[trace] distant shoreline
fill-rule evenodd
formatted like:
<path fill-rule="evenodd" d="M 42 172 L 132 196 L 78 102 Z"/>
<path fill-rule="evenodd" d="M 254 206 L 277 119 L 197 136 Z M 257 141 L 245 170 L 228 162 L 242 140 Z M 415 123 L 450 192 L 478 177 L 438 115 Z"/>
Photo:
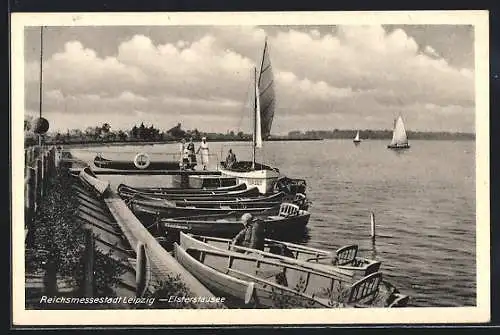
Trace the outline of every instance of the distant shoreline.
<path fill-rule="evenodd" d="M 168 140 L 170 141 L 94 141 L 64 142 L 46 141 L 45 144 L 52 145 L 60 145 L 69 148 L 89 147 L 108 146 L 139 146 L 163 144 L 176 144 L 180 141 L 174 141 Z M 307 142 L 312 141 L 335 140 L 353 140 L 350 138 L 275 138 L 277 137 L 266 140 L 268 142 Z M 455 138 L 422 138 L 408 139 L 411 141 L 423 141 L 427 140 L 440 141 L 474 141 L 476 138 L 470 138 L 459 137 Z M 236 142 L 251 142 L 251 140 L 241 139 L 215 139 L 209 142 L 213 143 Z M 389 140 L 391 139 L 377 138 L 371 139 L 362 139 L 362 142 L 373 140 Z"/>

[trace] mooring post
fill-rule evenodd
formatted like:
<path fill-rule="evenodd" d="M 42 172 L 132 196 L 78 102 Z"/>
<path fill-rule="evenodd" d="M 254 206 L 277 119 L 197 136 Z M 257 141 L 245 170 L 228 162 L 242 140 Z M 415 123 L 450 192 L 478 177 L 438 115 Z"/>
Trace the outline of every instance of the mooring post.
<path fill-rule="evenodd" d="M 375 215 L 373 211 L 370 213 L 371 229 L 371 237 L 372 241 L 374 241 L 376 237 L 376 232 Z"/>
<path fill-rule="evenodd" d="M 87 297 L 92 297 L 94 294 L 94 268 L 95 256 L 94 258 L 95 250 L 95 243 L 93 234 L 92 229 L 86 227 L 85 232 L 85 241 L 84 264 L 85 271 L 84 274 L 84 295 Z"/>
<path fill-rule="evenodd" d="M 146 247 L 142 242 L 138 242 L 136 249 L 136 297 L 142 297 L 147 289 L 147 260 Z"/>

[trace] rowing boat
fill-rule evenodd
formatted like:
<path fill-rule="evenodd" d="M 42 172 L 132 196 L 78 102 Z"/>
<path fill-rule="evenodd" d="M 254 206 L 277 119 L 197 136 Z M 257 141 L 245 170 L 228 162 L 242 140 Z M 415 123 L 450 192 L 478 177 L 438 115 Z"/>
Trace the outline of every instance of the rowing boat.
<path fill-rule="evenodd" d="M 132 193 L 137 193 L 153 195 L 178 194 L 205 194 L 224 193 L 234 191 L 239 191 L 246 190 L 247 186 L 243 184 L 222 187 L 206 188 L 181 188 L 159 187 L 134 187 L 123 184 L 120 184 L 117 189 L 120 191 Z"/>
<path fill-rule="evenodd" d="M 140 161 L 134 160 L 113 160 L 104 158 L 98 155 L 94 158 L 94 164 L 96 167 L 109 169 L 120 170 L 179 170 L 179 161 L 153 161 L 149 161 L 149 158 L 143 154 L 142 154 L 145 158 L 144 164 Z"/>
<path fill-rule="evenodd" d="M 215 236 L 225 236 L 232 237 L 240 231 L 243 227 L 241 223 L 241 216 L 245 211 L 236 212 L 236 210 L 228 213 L 219 215 L 206 215 L 171 218 L 160 218 L 158 221 L 161 227 L 168 231 L 182 231 L 197 234 Z M 254 217 L 261 219 L 264 222 L 265 234 L 268 237 L 278 236 L 282 237 L 303 236 L 310 217 L 310 213 L 300 209 L 298 205 L 287 203 L 282 203 L 279 208 L 273 208 L 262 212 L 252 213 Z"/>
<path fill-rule="evenodd" d="M 127 203 L 136 216 L 144 217 L 174 218 L 179 217 L 188 217 L 200 215 L 225 214 L 229 212 L 237 213 L 240 216 L 245 213 L 258 213 L 266 211 L 270 211 L 274 208 L 278 209 L 280 203 L 265 207 L 263 204 L 257 204 L 253 206 L 247 206 L 240 204 L 234 204 L 215 206 L 199 206 L 185 205 L 181 202 L 177 203 L 163 199 L 151 198 L 131 198 Z"/>
<path fill-rule="evenodd" d="M 306 266 L 317 268 L 323 266 L 327 267 L 329 271 L 335 271 L 338 269 L 346 270 L 341 273 L 344 274 L 347 270 L 353 278 L 359 279 L 372 273 L 379 271 L 381 265 L 380 261 L 360 257 L 357 255 L 358 249 L 358 245 L 346 245 L 333 252 L 309 247 L 288 242 L 266 239 L 263 250 L 252 249 L 243 246 L 233 245 L 231 239 L 217 237 L 187 234 L 181 232 L 179 242 L 181 245 L 186 247 L 211 248 L 241 252 L 269 259 L 280 260 L 286 262 L 292 262 Z"/>
<path fill-rule="evenodd" d="M 382 283 L 382 272 L 375 272 L 353 283 L 345 282 L 330 273 L 307 268 L 293 263 L 286 264 L 278 261 L 230 251 L 217 250 L 212 248 L 184 247 L 175 242 L 174 247 L 174 254 L 178 262 L 215 294 L 227 297 L 228 305 L 233 303 L 252 308 L 321 308 L 356 307 L 398 307 L 405 304 L 408 298 L 385 287 Z"/>

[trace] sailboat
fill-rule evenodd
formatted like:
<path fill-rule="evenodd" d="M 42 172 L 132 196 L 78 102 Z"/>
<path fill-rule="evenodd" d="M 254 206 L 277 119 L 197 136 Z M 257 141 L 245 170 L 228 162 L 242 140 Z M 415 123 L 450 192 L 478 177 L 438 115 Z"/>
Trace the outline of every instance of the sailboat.
<path fill-rule="evenodd" d="M 252 161 L 238 161 L 229 166 L 222 162 L 219 168 L 220 173 L 226 176 L 235 177 L 238 183 L 243 183 L 250 187 L 257 187 L 260 193 L 265 194 L 272 192 L 276 182 L 280 176 L 279 170 L 275 168 L 256 162 L 256 148 L 262 148 L 262 144 L 263 140 L 269 137 L 274 114 L 275 102 L 274 84 L 271 64 L 268 51 L 267 38 L 264 47 L 260 69 L 254 68 L 254 102 L 252 114 L 253 118 Z"/>
<path fill-rule="evenodd" d="M 361 142 L 360 138 L 360 134 L 358 130 L 355 137 L 353 140 L 353 141 L 355 144 L 359 144 Z"/>
<path fill-rule="evenodd" d="M 406 132 L 403 120 L 401 115 L 400 114 L 394 122 L 394 126 L 392 139 L 389 145 L 388 144 L 388 148 L 393 149 L 405 149 L 410 148 L 408 141 Z"/>

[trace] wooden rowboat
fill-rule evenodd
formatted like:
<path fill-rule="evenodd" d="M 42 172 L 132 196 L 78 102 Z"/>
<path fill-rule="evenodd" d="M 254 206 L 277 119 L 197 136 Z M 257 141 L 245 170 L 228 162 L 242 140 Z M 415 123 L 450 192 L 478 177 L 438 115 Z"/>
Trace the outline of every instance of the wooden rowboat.
<path fill-rule="evenodd" d="M 193 193 L 194 192 L 183 193 L 171 192 L 173 193 L 155 194 L 138 192 L 132 191 L 127 187 L 119 185 L 117 189 L 118 193 L 123 199 L 127 199 L 134 198 L 138 196 L 145 197 L 161 198 L 171 200 L 206 200 L 210 199 L 215 200 L 229 200 L 233 199 L 242 198 L 255 197 L 259 195 L 259 192 L 257 188 L 253 188 L 242 190 L 237 191 L 215 192 L 207 193 L 209 192 Z"/>
<path fill-rule="evenodd" d="M 353 278 L 359 279 L 372 273 L 379 271 L 382 262 L 357 256 L 358 245 L 350 245 L 344 246 L 333 252 L 312 248 L 297 244 L 269 239 L 265 239 L 264 250 L 259 250 L 231 244 L 232 239 L 208 236 L 188 234 L 180 232 L 180 246 L 187 247 L 210 248 L 240 252 L 268 259 L 279 260 L 285 262 L 293 262 L 301 265 L 318 269 L 318 265 L 324 266 L 330 271 L 336 271 L 336 269 L 343 269 L 341 275 L 345 275 L 348 271 Z"/>
<path fill-rule="evenodd" d="M 239 191 L 246 190 L 247 186 L 244 184 L 239 184 L 230 186 L 210 188 L 180 188 L 158 187 L 132 187 L 124 184 L 120 184 L 116 190 L 131 193 L 137 193 L 151 195 L 159 195 L 182 194 L 204 194 L 225 193 L 231 191 Z"/>
<path fill-rule="evenodd" d="M 141 199 L 133 198 L 128 201 L 128 204 L 131 209 L 137 216 L 144 217 L 174 218 L 179 217 L 187 217 L 203 215 L 224 214 L 231 212 L 238 214 L 240 216 L 245 213 L 259 213 L 267 211 L 272 211 L 275 207 L 275 212 L 277 212 L 280 205 L 279 203 L 269 207 L 263 207 L 263 205 L 258 204 L 254 206 L 247 206 L 235 204 L 233 205 L 211 206 L 187 206 L 182 204 L 182 202 L 178 205 L 174 202 L 163 199 L 156 199 L 152 198 L 146 199 Z"/>
<path fill-rule="evenodd" d="M 104 158 L 98 155 L 94 159 L 94 164 L 96 167 L 109 169 L 122 170 L 142 170 L 179 170 L 179 161 L 150 161 L 146 167 L 137 167 L 133 160 L 112 160 Z"/>
<path fill-rule="evenodd" d="M 382 283 L 382 272 L 373 273 L 352 284 L 344 282 L 336 276 L 328 273 L 306 268 L 294 263 L 286 264 L 282 262 L 229 251 L 225 251 L 207 248 L 188 247 L 184 248 L 175 242 L 174 247 L 174 254 L 178 262 L 214 293 L 227 297 L 229 306 L 232 302 L 252 308 L 325 308 L 348 307 L 395 307 L 400 305 L 394 303 L 403 299 L 400 295 L 391 291 L 387 291 Z"/>
<path fill-rule="evenodd" d="M 109 191 L 110 187 L 110 182 L 102 180 L 97 177 L 89 167 L 85 167 L 85 168 L 81 170 L 78 176 L 82 183 L 92 190 L 95 193 L 99 196 L 103 196 Z"/>
<path fill-rule="evenodd" d="M 169 218 L 162 218 L 157 221 L 161 227 L 168 231 L 181 231 L 195 234 L 215 236 L 225 236 L 232 237 L 238 233 L 243 227 L 241 223 L 241 215 L 244 213 L 231 212 L 221 215 L 205 215 L 185 217 Z M 264 212 L 252 213 L 254 217 L 262 219 L 264 223 L 266 237 L 284 237 L 303 236 L 310 217 L 310 213 L 304 210 L 300 210 L 298 206 L 290 203 L 282 203 L 279 208 L 273 208 Z"/>

